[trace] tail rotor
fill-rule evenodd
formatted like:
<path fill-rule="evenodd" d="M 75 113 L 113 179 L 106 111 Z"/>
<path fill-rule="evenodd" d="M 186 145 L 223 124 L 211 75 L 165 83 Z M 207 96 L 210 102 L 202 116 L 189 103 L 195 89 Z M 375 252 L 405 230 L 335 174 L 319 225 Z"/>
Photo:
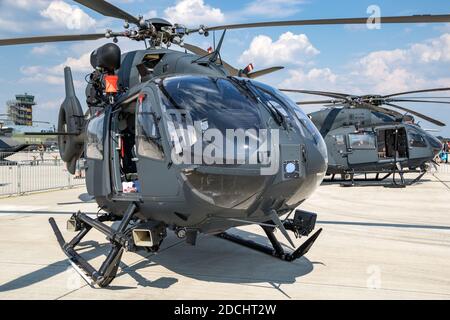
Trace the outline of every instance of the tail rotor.
<path fill-rule="evenodd" d="M 65 86 L 66 97 L 60 108 L 58 120 L 58 143 L 61 159 L 66 163 L 68 171 L 72 174 L 75 174 L 76 168 L 76 163 L 83 153 L 84 147 L 84 131 L 86 123 L 81 105 L 75 93 L 72 74 L 70 67 L 66 67 L 64 70 Z"/>

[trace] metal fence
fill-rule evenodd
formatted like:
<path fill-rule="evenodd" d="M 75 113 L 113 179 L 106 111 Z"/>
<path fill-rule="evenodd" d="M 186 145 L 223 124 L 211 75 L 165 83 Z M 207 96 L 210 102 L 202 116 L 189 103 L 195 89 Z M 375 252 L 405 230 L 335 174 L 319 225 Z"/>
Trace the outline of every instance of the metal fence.
<path fill-rule="evenodd" d="M 85 184 L 84 174 L 82 170 L 78 171 L 77 176 L 73 176 L 67 171 L 65 163 L 60 159 L 58 153 L 47 152 L 43 153 L 37 152 L 20 152 L 11 155 L 7 154 L 0 154 L 0 197 L 7 196 L 21 195 L 26 193 L 67 188 Z"/>
<path fill-rule="evenodd" d="M 446 164 L 447 163 L 441 163 L 437 168 L 437 172 L 439 173 L 450 174 L 450 163 Z"/>

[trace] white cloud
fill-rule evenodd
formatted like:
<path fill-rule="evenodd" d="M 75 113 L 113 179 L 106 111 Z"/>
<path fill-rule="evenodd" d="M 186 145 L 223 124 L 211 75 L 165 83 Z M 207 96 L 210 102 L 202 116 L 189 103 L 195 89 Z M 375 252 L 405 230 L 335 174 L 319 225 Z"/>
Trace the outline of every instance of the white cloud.
<path fill-rule="evenodd" d="M 366 86 L 371 88 L 378 93 L 387 93 L 406 90 L 423 88 L 434 86 L 450 85 L 447 77 L 442 77 L 442 64 L 450 63 L 450 34 L 447 33 L 437 38 L 414 44 L 405 49 L 386 50 L 373 52 L 361 58 L 353 65 L 352 76 Z"/>
<path fill-rule="evenodd" d="M 78 58 L 70 57 L 67 58 L 66 61 L 58 65 L 51 68 L 50 71 L 54 73 L 63 73 L 64 69 L 66 66 L 70 66 L 73 72 L 87 73 L 92 72 L 93 69 L 90 63 L 90 58 L 91 52 L 89 52 L 82 55 Z"/>
<path fill-rule="evenodd" d="M 430 62 L 450 62 L 450 33 L 446 33 L 438 38 L 432 39 L 424 43 L 416 44 L 411 47 L 411 52 L 419 58 L 421 62 L 427 63 Z"/>
<path fill-rule="evenodd" d="M 90 65 L 90 52 L 84 54 L 77 58 L 72 57 L 68 57 L 63 63 L 53 66 L 49 67 L 36 65 L 34 66 L 24 66 L 20 68 L 21 73 L 25 76 L 19 81 L 25 83 L 45 83 L 53 85 L 60 85 L 64 83 L 64 79 L 63 75 L 65 66 L 70 66 L 73 73 L 76 74 L 86 74 L 92 71 L 92 67 Z M 75 80 L 75 85 L 80 87 L 81 82 Z"/>
<path fill-rule="evenodd" d="M 62 1 L 52 1 L 48 7 L 40 12 L 41 16 L 47 18 L 51 20 L 56 24 L 67 28 L 71 30 L 85 30 L 91 28 L 95 26 L 96 21 L 88 15 L 82 10 L 77 6 L 72 6 Z"/>
<path fill-rule="evenodd" d="M 5 19 L 5 18 L 0 17 L 0 30 L 8 30 L 10 28 L 13 23 L 13 21 Z"/>
<path fill-rule="evenodd" d="M 63 101 L 63 99 L 57 99 L 53 100 L 50 100 L 42 102 L 39 103 L 39 109 L 52 110 L 58 110 L 61 105 Z"/>
<path fill-rule="evenodd" d="M 5 5 L 14 7 L 19 8 L 23 10 L 29 10 L 34 9 L 37 7 L 43 7 L 48 4 L 51 0 L 3 0 L 1 1 L 5 3 Z"/>
<path fill-rule="evenodd" d="M 255 0 L 242 9 L 242 15 L 250 17 L 258 16 L 262 16 L 270 18 L 277 18 L 290 16 L 296 14 L 302 10 L 298 6 L 306 1 L 300 0 Z"/>
<path fill-rule="evenodd" d="M 218 8 L 214 8 L 209 5 L 205 4 L 204 0 L 179 0 L 175 6 L 169 7 L 164 11 L 166 17 L 170 22 L 175 23 L 183 23 L 189 25 L 209 24 L 214 23 L 221 23 L 225 21 L 225 16 L 223 12 Z"/>
<path fill-rule="evenodd" d="M 37 66 L 32 66 L 30 67 L 22 67 L 20 70 L 25 77 L 19 80 L 20 83 L 45 83 L 53 85 L 60 85 L 64 83 L 64 77 L 48 73 L 48 71 L 45 67 Z"/>
<path fill-rule="evenodd" d="M 264 66 L 284 64 L 303 64 L 305 59 L 318 55 L 320 52 L 314 47 L 305 34 L 296 35 L 291 32 L 286 32 L 280 36 L 278 40 L 274 42 L 271 38 L 265 35 L 260 35 L 254 38 L 251 43 L 249 48 L 243 53 L 239 59 L 239 63 L 247 63 L 252 62 L 258 65 Z"/>
<path fill-rule="evenodd" d="M 154 18 L 158 17 L 158 14 L 156 10 L 151 10 L 147 12 L 144 16 L 146 19 L 149 18 Z"/>
<path fill-rule="evenodd" d="M 338 76 L 334 73 L 328 68 L 313 68 L 306 72 L 300 69 L 298 70 L 292 70 L 288 71 L 289 77 L 280 84 L 280 87 L 284 88 L 295 89 L 319 89 L 328 88 L 325 90 L 330 90 L 335 87 L 337 82 Z"/>
<path fill-rule="evenodd" d="M 325 89 L 329 91 L 341 91 L 356 94 L 384 94 L 433 87 L 450 87 L 450 79 L 447 72 L 450 61 L 450 34 L 446 33 L 436 38 L 413 44 L 405 48 L 375 51 L 367 54 L 349 63 L 345 72 L 336 73 L 329 68 L 298 69 L 288 71 L 289 77 L 280 81 L 280 86 L 290 88 Z M 259 49 L 263 52 L 264 45 Z"/>
<path fill-rule="evenodd" d="M 57 48 L 53 45 L 45 44 L 45 45 L 34 47 L 32 48 L 31 53 L 35 55 L 45 55 L 52 52 L 56 52 L 57 50 Z"/>
<path fill-rule="evenodd" d="M 373 52 L 360 59 L 357 64 L 361 71 L 360 73 L 366 76 L 371 77 L 377 75 L 386 75 L 392 72 L 395 67 L 409 60 L 409 56 L 407 51 L 399 49 L 389 51 L 387 50 Z"/>

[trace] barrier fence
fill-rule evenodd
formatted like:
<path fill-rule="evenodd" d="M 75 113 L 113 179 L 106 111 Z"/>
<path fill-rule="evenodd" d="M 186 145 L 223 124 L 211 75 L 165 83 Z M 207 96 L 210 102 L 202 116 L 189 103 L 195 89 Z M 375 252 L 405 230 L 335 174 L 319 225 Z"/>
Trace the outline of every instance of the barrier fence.
<path fill-rule="evenodd" d="M 60 158 L 58 152 L 47 152 L 43 153 L 37 152 L 18 152 L 20 153 L 10 154 L 0 153 L 0 197 L 9 196 L 20 195 L 28 193 L 57 189 L 72 188 L 72 187 L 85 185 L 83 166 L 79 167 L 75 176 L 71 175 L 67 170 L 65 164 Z M 437 168 L 437 172 L 446 174 L 450 173 L 450 164 L 441 163 Z"/>
<path fill-rule="evenodd" d="M 437 168 L 437 172 L 440 173 L 450 174 L 450 161 L 448 164 L 444 163 L 440 163 L 438 167 Z"/>
<path fill-rule="evenodd" d="M 70 188 L 85 184 L 84 175 L 81 169 L 77 175 L 73 176 L 67 171 L 65 163 L 59 158 L 59 154 L 50 152 L 43 153 L 35 152 L 20 152 L 12 155 L 0 154 L 0 197 L 7 196 L 21 195 L 26 193 L 58 189 Z"/>

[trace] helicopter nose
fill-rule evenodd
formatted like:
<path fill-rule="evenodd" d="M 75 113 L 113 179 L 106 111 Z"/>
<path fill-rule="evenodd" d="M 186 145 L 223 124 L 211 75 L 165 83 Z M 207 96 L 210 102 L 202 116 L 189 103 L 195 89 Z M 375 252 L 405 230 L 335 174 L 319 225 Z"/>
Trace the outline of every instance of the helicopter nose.
<path fill-rule="evenodd" d="M 309 141 L 304 144 L 304 148 L 302 150 L 302 155 L 303 159 L 307 165 L 308 171 L 312 174 L 321 174 L 326 172 L 328 167 L 328 154 L 326 145 L 321 136 L 317 136 L 314 141 Z"/>
<path fill-rule="evenodd" d="M 437 138 L 431 135 L 427 135 L 427 139 L 429 143 L 432 148 L 434 156 L 435 156 L 439 155 L 443 148 L 443 145 L 441 141 Z"/>

